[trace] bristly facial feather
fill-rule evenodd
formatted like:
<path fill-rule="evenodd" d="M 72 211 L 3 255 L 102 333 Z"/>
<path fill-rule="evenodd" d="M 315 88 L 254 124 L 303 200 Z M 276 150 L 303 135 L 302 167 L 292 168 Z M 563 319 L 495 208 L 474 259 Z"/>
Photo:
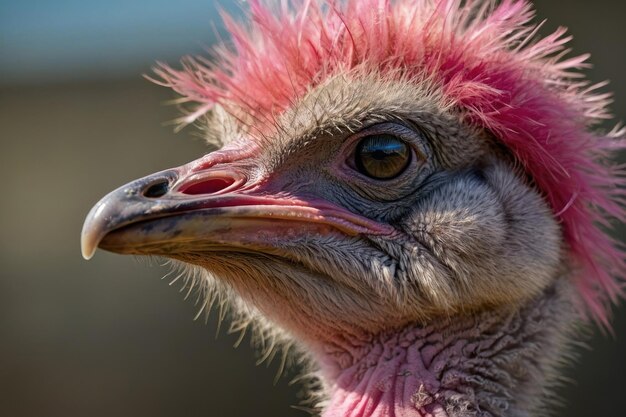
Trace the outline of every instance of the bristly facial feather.
<path fill-rule="evenodd" d="M 563 257 L 560 230 L 548 206 L 495 138 L 465 124 L 457 109 L 447 106 L 437 87 L 424 80 L 418 85 L 403 80 L 386 80 L 373 72 L 350 78 L 336 76 L 309 93 L 276 120 L 276 129 L 254 156 L 243 159 L 241 167 L 259 195 L 282 195 L 308 201 L 329 201 L 380 224 L 391 225 L 391 234 L 348 236 L 329 230 L 319 233 L 306 233 L 303 229 L 285 228 L 282 233 L 259 232 L 246 238 L 255 241 L 257 253 L 224 249 L 214 253 L 210 250 L 176 255 L 179 259 L 200 265 L 234 289 L 243 299 L 309 345 L 337 339 L 339 335 L 362 336 L 417 322 L 425 323 L 437 316 L 448 316 L 502 306 L 517 307 L 542 293 L 562 272 Z M 390 133 L 402 138 L 413 149 L 414 157 L 404 173 L 388 181 L 375 181 L 359 173 L 352 164 L 355 145 L 365 134 Z M 227 146 L 243 145 L 236 139 Z M 232 131 L 228 126 L 222 135 Z"/>
<path fill-rule="evenodd" d="M 297 343 L 313 357 L 315 372 L 328 398 L 320 403 L 326 417 L 446 416 L 451 417 L 544 415 L 546 394 L 575 322 L 584 314 L 608 326 L 607 304 L 620 296 L 625 269 L 624 251 L 605 232 L 612 219 L 624 220 L 624 167 L 608 163 L 611 152 L 624 148 L 623 132 L 592 133 L 590 129 L 607 115 L 608 96 L 579 78 L 586 57 L 564 59 L 564 30 L 536 40 L 532 9 L 525 0 L 396 0 L 345 0 L 297 0 L 277 2 L 251 0 L 248 27 L 225 16 L 233 46 L 218 45 L 215 64 L 204 58 L 187 58 L 181 71 L 162 65 L 155 69 L 161 84 L 174 88 L 192 108 L 182 123 L 200 122 L 208 141 L 222 148 L 187 164 L 131 182 L 104 197 L 89 214 L 83 230 L 83 253 L 89 258 L 97 247 L 121 253 L 167 256 L 198 272 L 189 281 L 202 283 L 203 311 L 222 294 L 241 316 L 232 326 L 244 330 L 251 319 L 260 336 L 271 336 L 262 356 L 271 356 L 276 343 Z"/>
<path fill-rule="evenodd" d="M 232 37 L 232 46 L 220 45 L 215 50 L 216 65 L 203 58 L 187 58 L 181 71 L 162 64 L 156 70 L 160 83 L 173 88 L 195 106 L 183 121 L 189 123 L 219 105 L 229 113 L 248 137 L 274 137 L 281 120 L 301 100 L 334 77 L 357 78 L 362 73 L 379 73 L 387 79 L 421 82 L 428 79 L 447 108 L 453 108 L 465 129 L 478 129 L 494 137 L 508 149 L 548 202 L 566 243 L 566 256 L 585 307 L 582 311 L 607 326 L 607 303 L 622 294 L 620 279 L 626 271 L 623 252 L 601 227 L 610 226 L 610 217 L 623 221 L 626 217 L 623 207 L 624 192 L 617 187 L 624 176 L 623 168 L 606 163 L 612 152 L 624 148 L 623 130 L 605 134 L 590 133 L 589 129 L 599 121 L 608 118 L 609 96 L 580 78 L 579 70 L 587 65 L 585 56 L 563 59 L 568 39 L 563 28 L 542 39 L 536 39 L 536 26 L 530 23 L 534 16 L 531 6 L 523 0 L 488 1 L 435 0 L 412 1 L 349 0 L 341 4 L 323 0 L 297 0 L 275 3 L 252 0 L 250 6 L 249 27 L 225 16 L 226 25 Z"/>

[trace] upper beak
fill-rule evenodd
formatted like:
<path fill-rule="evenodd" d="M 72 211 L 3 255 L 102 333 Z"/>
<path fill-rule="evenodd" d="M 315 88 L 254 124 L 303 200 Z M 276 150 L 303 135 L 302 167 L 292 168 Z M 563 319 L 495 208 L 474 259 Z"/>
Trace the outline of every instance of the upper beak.
<path fill-rule="evenodd" d="M 390 227 L 355 214 L 322 199 L 302 199 L 283 192 L 278 196 L 249 182 L 245 172 L 232 164 L 205 164 L 198 161 L 180 167 L 161 172 L 139 179 L 121 187 L 107 195 L 92 208 L 85 221 L 81 237 L 81 246 L 83 257 L 90 260 L 98 247 L 120 253 L 172 255 L 182 252 L 196 252 L 220 246 L 228 246 L 271 245 L 272 237 L 288 236 L 301 231 L 314 229 L 316 233 L 326 233 L 333 230 L 349 235 L 390 233 Z"/>

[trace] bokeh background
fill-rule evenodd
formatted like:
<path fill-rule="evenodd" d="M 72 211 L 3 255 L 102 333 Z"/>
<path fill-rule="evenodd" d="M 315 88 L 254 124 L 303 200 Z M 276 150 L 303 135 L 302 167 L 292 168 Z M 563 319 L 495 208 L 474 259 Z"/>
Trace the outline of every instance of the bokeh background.
<path fill-rule="evenodd" d="M 278 364 L 255 366 L 255 357 L 246 340 L 237 350 L 232 347 L 237 337 L 218 330 L 214 313 L 207 323 L 192 320 L 198 308 L 165 279 L 166 267 L 100 251 L 90 263 L 80 258 L 79 235 L 84 215 L 101 196 L 129 180 L 194 159 L 208 150 L 189 128 L 176 135 L 163 123 L 177 116 L 175 107 L 162 105 L 174 95 L 141 79 L 156 59 L 175 63 L 180 55 L 202 53 L 221 29 L 216 4 L 209 0 L 20 0 L 0 0 L 0 248 L 0 416 L 108 416 L 307 416 L 290 406 L 298 404 L 299 386 L 288 384 L 295 374 L 290 372 L 273 383 Z M 543 33 L 565 24 L 572 31 L 574 52 L 590 52 L 595 66 L 587 72 L 594 81 L 609 79 L 615 95 L 614 112 L 620 120 L 626 116 L 626 3 L 617 0 L 535 1 L 540 17 L 549 19 Z M 572 382 L 560 391 L 566 405 L 555 414 L 570 417 L 623 417 L 626 389 L 626 308 L 615 309 L 615 335 L 595 334 L 588 349 L 581 349 L 578 363 L 567 373 Z M 237 14 L 238 6 L 223 0 L 220 6 Z"/>

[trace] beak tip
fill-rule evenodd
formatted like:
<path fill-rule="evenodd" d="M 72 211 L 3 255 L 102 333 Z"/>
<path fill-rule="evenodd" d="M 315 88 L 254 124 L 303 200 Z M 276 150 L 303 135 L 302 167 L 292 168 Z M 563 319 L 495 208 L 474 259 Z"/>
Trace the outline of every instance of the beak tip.
<path fill-rule="evenodd" d="M 89 252 L 88 252 L 84 249 L 82 249 L 82 257 L 86 260 L 90 260 L 92 258 L 95 251 Z"/>
<path fill-rule="evenodd" d="M 97 246 L 97 245 L 94 244 L 92 240 L 87 238 L 87 236 L 83 235 L 81 239 L 81 249 L 82 257 L 86 260 L 90 260 L 93 256 L 96 250 Z"/>
<path fill-rule="evenodd" d="M 100 221 L 95 220 L 91 212 L 85 221 L 81 235 L 81 252 L 84 259 L 89 261 L 94 255 L 99 243 L 102 239 L 104 234 L 104 230 Z"/>
<path fill-rule="evenodd" d="M 81 233 L 81 251 L 82 257 L 86 260 L 90 260 L 94 255 L 101 240 L 102 240 L 109 230 L 107 218 L 107 209 L 109 205 L 106 200 L 110 196 L 106 196 L 92 208 L 85 219 Z M 110 195 L 115 194 L 115 191 L 109 194 Z"/>

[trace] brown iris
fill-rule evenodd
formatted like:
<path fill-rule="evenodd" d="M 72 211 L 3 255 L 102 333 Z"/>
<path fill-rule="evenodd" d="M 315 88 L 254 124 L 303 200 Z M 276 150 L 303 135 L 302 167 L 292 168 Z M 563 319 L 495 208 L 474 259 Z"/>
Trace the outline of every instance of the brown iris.
<path fill-rule="evenodd" d="M 401 174 L 408 167 L 411 157 L 410 147 L 403 141 L 394 135 L 386 134 L 377 134 L 364 137 L 358 144 L 355 153 L 355 163 L 358 170 L 365 175 L 374 179 L 382 180 L 386 180 L 394 178 Z"/>

